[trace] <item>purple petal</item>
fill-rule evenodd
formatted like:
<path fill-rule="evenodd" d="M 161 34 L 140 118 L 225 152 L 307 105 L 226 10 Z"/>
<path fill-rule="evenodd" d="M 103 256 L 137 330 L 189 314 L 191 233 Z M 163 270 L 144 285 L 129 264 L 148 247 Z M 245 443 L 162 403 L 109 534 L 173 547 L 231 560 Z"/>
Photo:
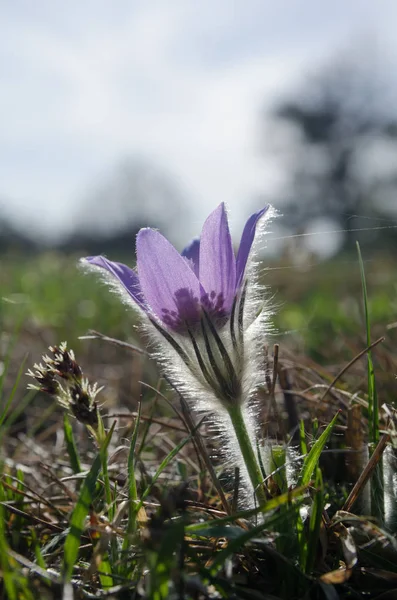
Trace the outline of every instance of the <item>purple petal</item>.
<path fill-rule="evenodd" d="M 166 239 L 157 231 L 147 228 L 139 231 L 137 238 L 137 260 L 139 279 L 144 296 L 152 311 L 167 325 L 176 329 L 186 321 L 195 321 L 199 319 L 199 300 L 201 293 L 200 283 L 187 262 Z"/>
<path fill-rule="evenodd" d="M 200 250 L 199 267 L 200 281 L 208 296 L 207 300 L 216 311 L 228 313 L 231 309 L 235 293 L 236 271 L 235 258 L 224 203 L 221 203 L 209 216 L 204 224 L 200 240 Z"/>
<path fill-rule="evenodd" d="M 250 216 L 244 228 L 236 260 L 236 285 L 237 289 L 241 285 L 244 275 L 247 262 L 255 236 L 257 224 L 260 219 L 269 209 L 269 205 L 268 205 L 260 211 Z"/>
<path fill-rule="evenodd" d="M 181 255 L 187 259 L 197 278 L 199 278 L 199 261 L 200 243 L 200 239 L 196 238 L 183 250 Z"/>
<path fill-rule="evenodd" d="M 92 256 L 83 258 L 82 261 L 96 267 L 104 269 L 116 279 L 138 305 L 144 310 L 146 310 L 145 304 L 138 276 L 134 270 L 122 263 L 110 261 L 102 256 Z"/>

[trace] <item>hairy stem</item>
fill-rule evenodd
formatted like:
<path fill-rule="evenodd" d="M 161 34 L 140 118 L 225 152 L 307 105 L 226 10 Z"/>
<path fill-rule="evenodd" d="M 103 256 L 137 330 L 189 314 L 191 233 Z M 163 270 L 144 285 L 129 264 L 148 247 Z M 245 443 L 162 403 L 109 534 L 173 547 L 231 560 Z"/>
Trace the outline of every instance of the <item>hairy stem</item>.
<path fill-rule="evenodd" d="M 267 500 L 266 494 L 263 484 L 263 478 L 247 428 L 240 405 L 236 404 L 228 407 L 228 411 L 237 439 L 240 450 L 252 485 L 259 505 L 263 505 Z"/>

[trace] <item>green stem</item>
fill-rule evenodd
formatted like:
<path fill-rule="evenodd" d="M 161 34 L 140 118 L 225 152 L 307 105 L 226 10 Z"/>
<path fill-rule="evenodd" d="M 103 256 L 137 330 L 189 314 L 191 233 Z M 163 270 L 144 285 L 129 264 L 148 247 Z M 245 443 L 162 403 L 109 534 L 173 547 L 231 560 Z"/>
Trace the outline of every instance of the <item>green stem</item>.
<path fill-rule="evenodd" d="M 234 429 L 242 456 L 245 464 L 255 493 L 259 504 L 262 505 L 266 503 L 267 499 L 263 485 L 263 478 L 247 428 L 244 419 L 241 408 L 238 404 L 228 407 L 228 412 Z"/>
<path fill-rule="evenodd" d="M 110 522 L 114 518 L 115 510 L 112 493 L 108 470 L 108 455 L 106 443 L 107 436 L 101 415 L 98 410 L 98 423 L 96 428 L 89 426 L 87 427 L 92 434 L 94 436 L 100 450 L 105 493 L 105 497 L 108 509 L 108 514 Z"/>
<path fill-rule="evenodd" d="M 136 435 L 134 431 L 133 439 L 130 446 L 128 461 L 128 519 L 127 534 L 124 539 L 123 546 L 123 550 L 127 550 L 131 541 L 128 537 L 136 530 L 136 520 L 137 514 L 136 507 L 138 503 L 138 495 L 135 474 L 135 449 Z M 140 415 L 140 405 L 139 407 L 139 411 L 135 429 L 138 427 Z"/>
<path fill-rule="evenodd" d="M 102 470 L 104 482 L 105 494 L 106 504 L 107 504 L 109 520 L 112 521 L 114 517 L 115 508 L 114 505 L 111 487 L 108 470 L 108 466 L 107 462 L 108 460 L 108 456 L 107 452 L 102 455 Z"/>
<path fill-rule="evenodd" d="M 122 547 L 123 552 L 127 553 L 128 549 L 131 544 L 131 536 L 136 530 L 137 509 L 138 501 L 138 493 L 135 475 L 136 445 L 139 431 L 141 416 L 141 402 L 139 402 L 137 415 L 130 445 L 128 460 L 128 522 L 126 535 L 124 537 Z M 121 573 L 125 578 L 130 574 L 129 569 L 130 565 L 128 561 L 123 562 L 124 567 Z M 141 441 L 141 449 L 143 446 L 143 441 Z"/>
<path fill-rule="evenodd" d="M 102 471 L 104 483 L 105 496 L 108 512 L 108 518 L 111 523 L 115 516 L 115 503 L 113 497 L 109 475 L 108 468 L 108 453 L 107 448 L 104 444 L 105 440 L 101 441 L 101 445 Z M 115 536 L 112 536 L 110 543 L 111 564 L 115 564 L 117 561 L 117 541 Z"/>

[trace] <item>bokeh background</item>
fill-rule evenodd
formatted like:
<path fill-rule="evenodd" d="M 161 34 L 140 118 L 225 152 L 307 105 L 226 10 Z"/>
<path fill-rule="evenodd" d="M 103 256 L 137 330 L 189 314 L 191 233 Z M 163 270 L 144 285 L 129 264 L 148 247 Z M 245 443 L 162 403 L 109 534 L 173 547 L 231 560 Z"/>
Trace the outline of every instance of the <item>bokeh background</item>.
<path fill-rule="evenodd" d="M 350 230 L 369 228 L 361 243 L 384 246 L 395 239 L 396 230 L 378 228 L 396 224 L 397 214 L 397 43 L 394 26 L 397 16 L 396 2 L 355 0 L 328 2 L 304 0 L 269 2 L 265 0 L 141 2 L 33 2 L 23 1 L 1 4 L 1 96 L 2 133 L 0 141 L 2 246 L 14 242 L 69 247 L 73 238 L 130 236 L 132 255 L 135 229 L 144 223 L 159 226 L 180 246 L 189 236 L 197 234 L 207 213 L 222 200 L 229 203 L 235 234 L 249 213 L 270 200 L 284 215 L 276 227 L 296 233 L 322 232 L 320 237 L 308 236 L 303 245 L 322 257 L 339 252 L 351 239 Z M 272 253 L 281 246 L 273 243 L 268 246 Z M 341 228 L 346 232 L 324 234 Z"/>
<path fill-rule="evenodd" d="M 20 0 L 0 4 L 0 112 L 2 121 L 0 141 L 0 174 L 1 328 L 8 340 L 18 326 L 21 357 L 28 351 L 35 361 L 48 344 L 67 339 L 72 347 L 81 347 L 79 337 L 92 327 L 124 340 L 135 336 L 132 315 L 92 277 L 83 276 L 75 266 L 79 255 L 98 253 L 133 264 L 135 234 L 141 226 L 157 226 L 180 249 L 199 231 L 206 215 L 222 201 L 227 202 L 236 245 L 246 218 L 269 201 L 280 211 L 263 248 L 264 279 L 276 308 L 274 340 L 323 362 L 337 362 L 352 357 L 351 335 L 360 350 L 365 340 L 356 240 L 360 242 L 365 266 L 373 327 L 393 332 L 397 316 L 396 254 L 397 242 L 397 5 L 394 0 L 337 0 L 333 2 L 308 0 L 242 0 L 105 1 L 66 2 Z M 95 363 L 93 346 L 84 342 L 88 359 Z"/>

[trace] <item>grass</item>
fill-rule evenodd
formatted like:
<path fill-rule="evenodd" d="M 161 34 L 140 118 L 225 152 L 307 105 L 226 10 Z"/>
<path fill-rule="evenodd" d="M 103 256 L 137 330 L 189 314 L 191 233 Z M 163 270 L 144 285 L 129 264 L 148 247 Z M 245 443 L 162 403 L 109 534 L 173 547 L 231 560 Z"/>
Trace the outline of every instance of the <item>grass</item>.
<path fill-rule="evenodd" d="M 397 365 L 396 338 L 397 282 L 392 263 L 348 260 L 312 268 L 309 273 L 289 268 L 290 264 L 275 264 L 264 277 L 281 305 L 275 318 L 279 333 L 270 339 L 268 374 L 257 400 L 263 405 L 263 432 L 275 455 L 260 463 L 265 475 L 266 500 L 248 511 L 236 500 L 242 495 L 233 465 L 223 464 L 209 423 L 193 421 L 185 403 L 159 377 L 156 367 L 136 347 L 143 347 L 130 312 L 89 277 L 77 273 L 74 260 L 53 254 L 24 261 L 15 256 L 3 260 L 1 318 L 0 428 L 2 484 L 0 488 L 0 597 L 15 600 L 89 598 L 146 598 L 150 600 L 224 598 L 274 600 L 393 597 L 397 587 L 397 547 L 394 526 L 388 519 L 388 502 L 395 502 L 382 455 L 388 445 L 390 422 L 377 409 L 377 396 L 390 405 L 389 419 L 393 418 Z M 24 373 L 46 350 L 46 346 L 67 339 L 86 375 L 106 388 L 98 397 L 99 415 L 96 426 L 77 422 L 47 396 L 27 394 Z M 103 339 L 79 340 L 89 329 L 97 329 L 125 346 Z M 372 349 L 369 363 L 365 349 L 381 335 L 386 339 Z M 272 364 L 272 342 L 280 341 L 280 351 Z M 274 391 L 273 374 L 278 376 Z"/>
<path fill-rule="evenodd" d="M 379 413 L 374 366 L 370 349 L 367 353 L 368 383 L 368 411 L 369 433 L 369 438 L 372 443 L 377 443 L 379 439 Z M 367 288 L 366 283 L 365 270 L 359 243 L 357 241 L 357 247 L 363 295 L 363 300 L 366 334 L 366 343 L 368 348 L 371 344 L 371 329 L 368 302 Z"/>

